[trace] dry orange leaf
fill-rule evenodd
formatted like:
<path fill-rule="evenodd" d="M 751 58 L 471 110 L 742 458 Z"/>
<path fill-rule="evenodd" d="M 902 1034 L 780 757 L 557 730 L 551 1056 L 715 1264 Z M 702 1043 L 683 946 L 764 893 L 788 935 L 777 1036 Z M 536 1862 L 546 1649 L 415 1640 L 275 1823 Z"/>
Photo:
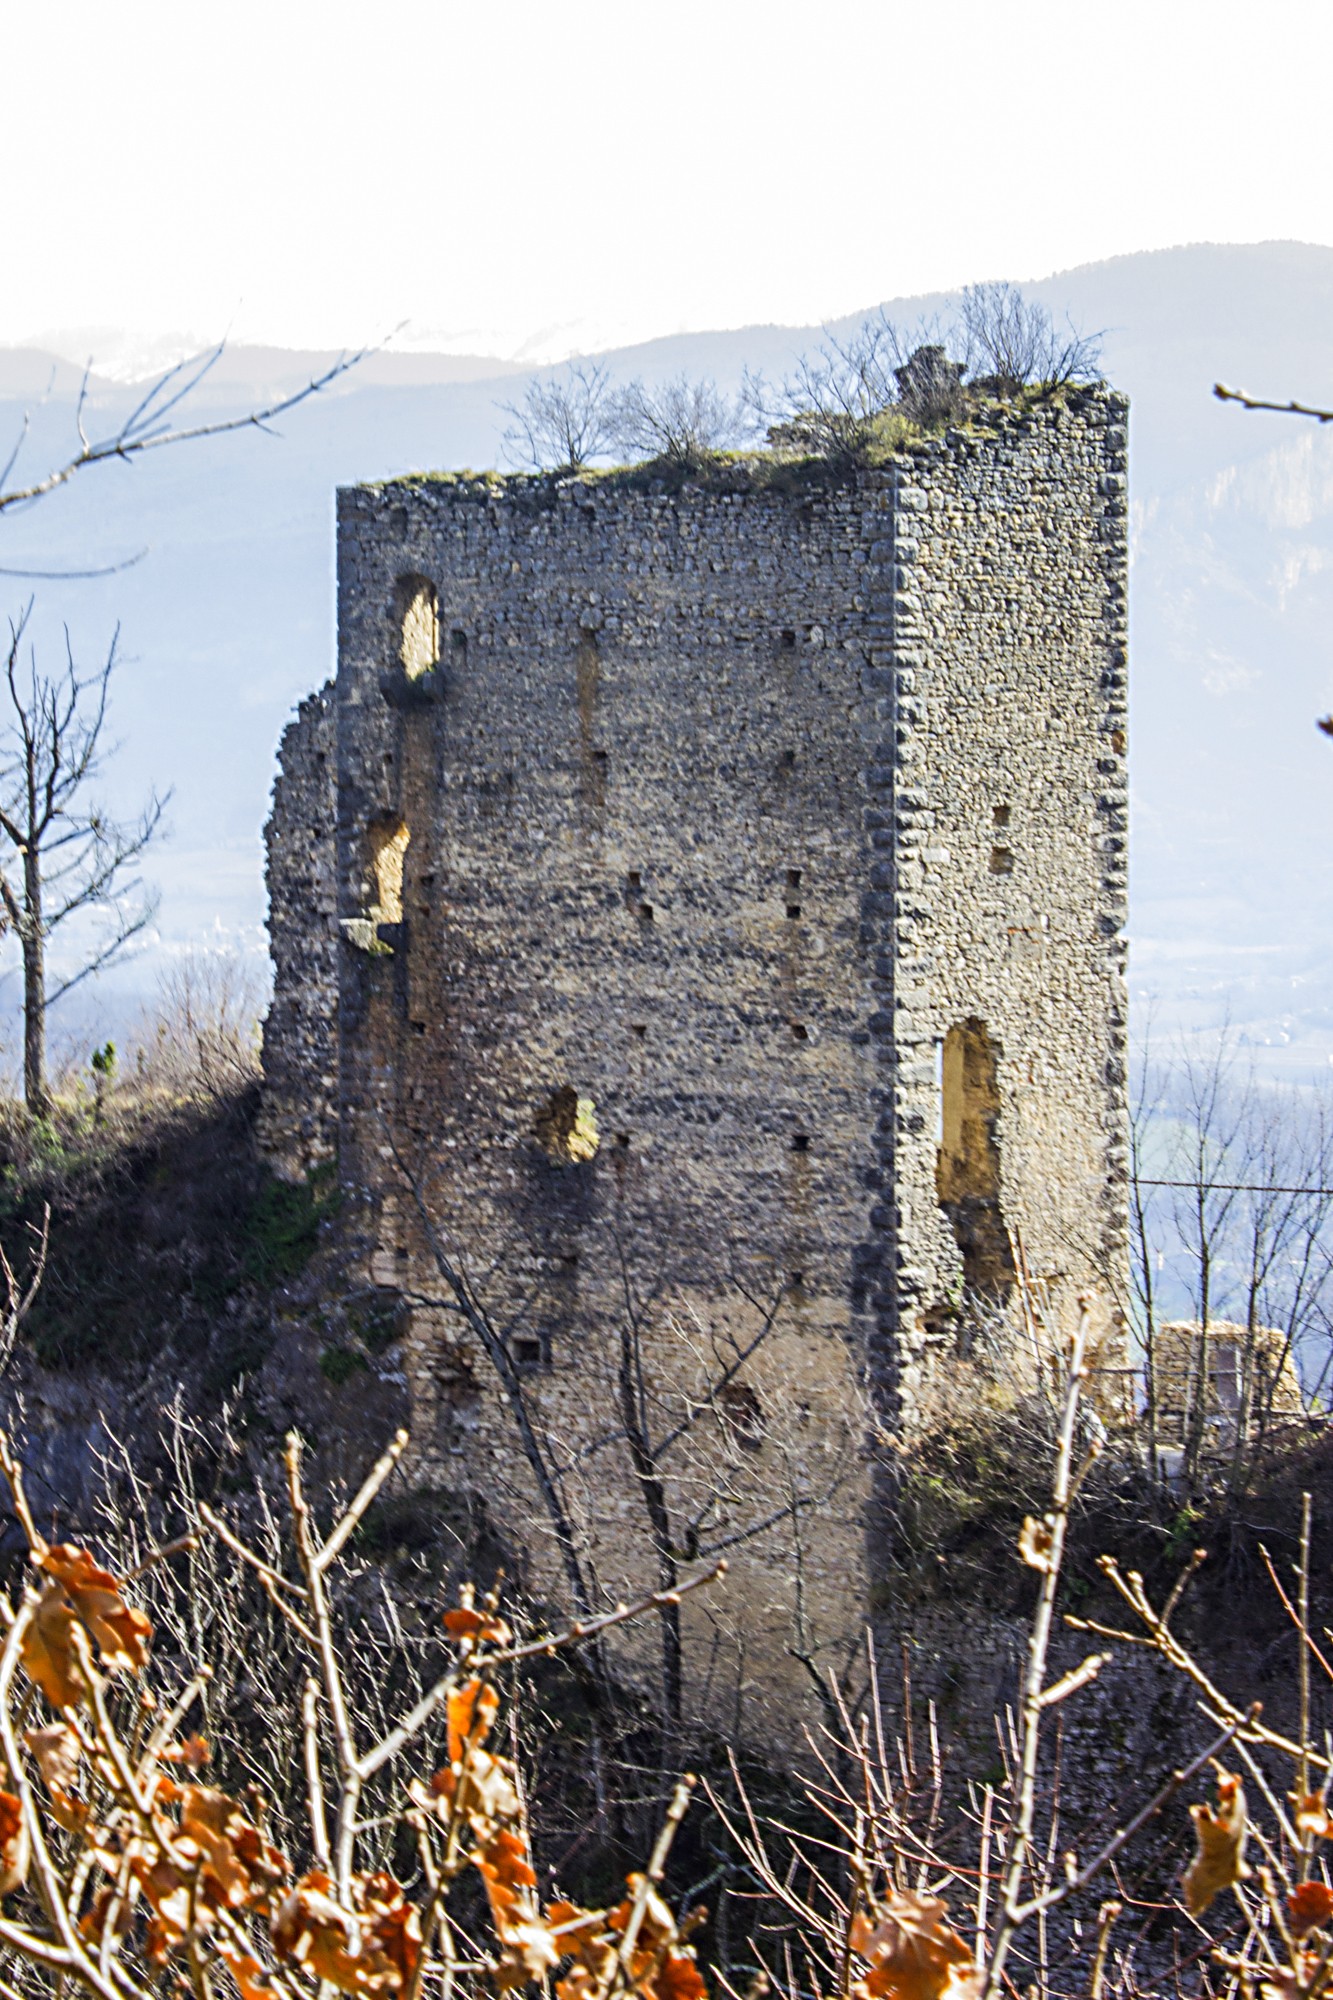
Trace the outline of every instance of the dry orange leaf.
<path fill-rule="evenodd" d="M 658 2000 L 701 2000 L 707 1988 L 691 1951 L 668 1952 L 652 1979 L 650 1988 Z"/>
<path fill-rule="evenodd" d="M 410 1978 L 422 1949 L 417 1909 L 405 1902 L 400 1886 L 388 1874 L 353 1878 L 354 1910 L 343 1909 L 333 1897 L 331 1879 L 321 1871 L 311 1871 L 285 1898 L 272 1923 L 273 1944 L 279 1957 L 299 1964 L 314 1978 L 327 1980 L 342 1992 L 370 1995 L 401 1992 Z"/>
<path fill-rule="evenodd" d="M 1305 1794 L 1294 1792 L 1288 1795 L 1293 1804 L 1296 1830 L 1302 1838 L 1333 1838 L 1333 1820 L 1329 1814 L 1326 1798 L 1322 1792 Z"/>
<path fill-rule="evenodd" d="M 552 1901 L 545 1912 L 557 1954 L 576 1961 L 556 1985 L 557 2000 L 586 2000 L 609 1988 L 615 1955 L 636 1901 L 645 1888 L 643 1875 L 632 1874 L 627 1878 L 631 1895 L 610 1912 L 589 1911 L 566 1901 Z M 690 1949 L 678 1948 L 680 1933 L 669 1907 L 653 1888 L 644 1895 L 642 1920 L 627 1970 L 630 1989 L 647 2000 L 701 2000 L 707 1989 Z"/>
<path fill-rule="evenodd" d="M 189 1786 L 182 1791 L 178 1846 L 199 1857 L 197 1894 L 209 1909 L 268 1908 L 274 1891 L 285 1881 L 289 1870 L 285 1855 L 271 1846 L 238 1805 L 224 1793 L 207 1787 Z"/>
<path fill-rule="evenodd" d="M 490 1613 L 479 1612 L 469 1606 L 448 1610 L 443 1617 L 443 1624 L 450 1636 L 460 1640 L 466 1639 L 487 1641 L 500 1646 L 508 1645 L 514 1636 L 505 1621 Z"/>
<path fill-rule="evenodd" d="M 412 1780 L 407 1789 L 416 1804 L 447 1824 L 460 1803 L 472 1836 L 483 1845 L 493 1840 L 502 1827 L 516 1821 L 522 1813 L 514 1764 L 480 1749 L 473 1749 L 455 1766 L 438 1770 L 426 1786 Z"/>
<path fill-rule="evenodd" d="M 891 1891 L 871 1914 L 856 1914 L 849 1934 L 852 1947 L 867 1963 L 867 1972 L 852 1990 L 859 2000 L 977 2000 L 985 1983 L 985 1974 L 976 1967 L 971 1949 L 947 1921 L 948 1909 L 942 1898 L 918 1896 L 906 1891 Z"/>
<path fill-rule="evenodd" d="M 643 1912 L 637 1939 L 638 1947 L 651 1952 L 661 1945 L 674 1941 L 676 1934 L 675 1920 L 669 1907 L 655 1889 L 649 1887 L 643 1897 Z M 623 1934 L 627 1926 L 635 1903 L 644 1891 L 645 1883 L 642 1873 L 632 1871 L 626 1879 L 630 1895 L 610 1914 L 609 1926 L 618 1933 Z"/>
<path fill-rule="evenodd" d="M 1043 1572 L 1049 1570 L 1052 1545 L 1052 1533 L 1046 1521 L 1026 1516 L 1019 1538 L 1018 1548 L 1021 1559 L 1028 1566 Z"/>
<path fill-rule="evenodd" d="M 285 1856 L 270 1846 L 234 1800 L 208 1787 L 172 1788 L 182 1807 L 170 1848 L 131 1856 L 130 1867 L 151 1916 L 147 1948 L 154 1963 L 165 1963 L 168 1953 L 185 1939 L 190 1929 L 212 1931 L 220 1911 L 254 1910 L 269 1914 L 274 1894 L 289 1872 Z"/>
<path fill-rule="evenodd" d="M 77 1782 L 82 1758 L 82 1749 L 76 1732 L 63 1722 L 57 1722 L 46 1727 L 25 1731 L 25 1741 L 35 1758 L 44 1780 L 50 1791 L 71 1792 Z"/>
<path fill-rule="evenodd" d="M 145 1613 L 124 1603 L 117 1579 L 96 1564 L 86 1549 L 60 1543 L 46 1550 L 38 1561 L 47 1578 L 22 1641 L 23 1668 L 55 1707 L 70 1707 L 84 1700 L 87 1692 L 74 1635 L 76 1624 L 82 1626 L 107 1671 L 139 1671 L 146 1662 L 152 1626 Z"/>
<path fill-rule="evenodd" d="M 23 1819 L 21 1803 L 15 1795 L 0 1790 L 0 1897 L 7 1895 L 24 1881 L 27 1874 L 30 1856 L 28 1832 Z"/>
<path fill-rule="evenodd" d="M 74 1706 L 84 1701 L 88 1691 L 75 1646 L 74 1633 L 78 1621 L 71 1603 L 59 1586 L 49 1582 L 44 1588 L 23 1637 L 21 1654 L 24 1670 L 55 1708 Z"/>
<path fill-rule="evenodd" d="M 1222 1890 L 1248 1878 L 1250 1870 L 1243 1856 L 1247 1829 L 1245 1797 L 1240 1777 L 1223 1772 L 1217 1779 L 1217 1807 L 1214 1811 L 1206 1802 L 1190 1806 L 1196 1834 L 1196 1852 L 1181 1881 L 1187 1907 L 1192 1915 L 1201 1915 Z"/>
<path fill-rule="evenodd" d="M 82 1747 L 75 1732 L 61 1721 L 47 1727 L 28 1730 L 24 1738 L 36 1760 L 51 1797 L 53 1814 L 57 1821 L 69 1831 L 78 1831 L 86 1825 L 90 1811 L 88 1804 L 78 1796 L 76 1788 L 82 1759 Z"/>
<path fill-rule="evenodd" d="M 532 1894 L 537 1882 L 522 1834 L 508 1828 L 471 1856 L 485 1883 L 495 1929 L 503 1948 L 495 1968 L 495 1980 L 502 1991 L 540 1979 L 554 1968 L 561 1954 Z"/>
<path fill-rule="evenodd" d="M 483 1742 L 493 1725 L 500 1706 L 500 1697 L 494 1688 L 474 1677 L 448 1697 L 447 1711 L 449 1757 L 452 1764 L 460 1763 L 469 1745 L 477 1746 Z"/>
<path fill-rule="evenodd" d="M 159 1753 L 162 1761 L 179 1764 L 192 1771 L 202 1769 L 210 1760 L 211 1753 L 208 1743 L 202 1736 L 195 1734 L 176 1744 L 168 1745 Z"/>
<path fill-rule="evenodd" d="M 1307 1880 L 1297 1884 L 1287 1898 L 1287 1911 L 1293 1933 L 1299 1937 L 1312 1929 L 1326 1924 L 1333 1913 L 1333 1893 L 1323 1881 Z"/>
<path fill-rule="evenodd" d="M 146 1613 L 125 1603 L 120 1594 L 122 1586 L 109 1572 L 99 1567 L 85 1549 L 63 1544 L 48 1548 L 39 1566 L 64 1589 L 109 1670 L 140 1671 L 146 1663 L 152 1628 Z"/>
<path fill-rule="evenodd" d="M 79 1930 L 84 1937 L 94 1943 L 100 1943 L 109 1915 L 115 1906 L 114 1934 L 118 1939 L 128 1931 L 134 1914 L 130 1899 L 121 1894 L 115 1886 L 105 1886 L 98 1891 L 92 1904 L 79 1921 Z M 147 1941 L 156 1946 L 156 1937 Z"/>
<path fill-rule="evenodd" d="M 608 1925 L 607 1912 L 591 1911 L 564 1900 L 557 1900 L 548 1904 L 546 1914 L 562 1956 L 574 1956 L 606 1937 Z"/>
<path fill-rule="evenodd" d="M 271 1992 L 266 1971 L 254 1956 L 243 1951 L 224 1937 L 218 1941 L 218 1949 L 234 1978 L 242 2000 L 270 2000 Z"/>
<path fill-rule="evenodd" d="M 574 1961 L 569 1970 L 556 1984 L 557 2000 L 586 2000 L 594 1990 L 604 1991 L 609 1987 L 616 1946 L 616 1935 L 609 1927 L 609 1914 L 605 1911 L 591 1911 L 564 1900 L 555 1900 L 547 1906 L 546 1917 L 555 1950 L 559 1958 L 570 1957 Z"/>

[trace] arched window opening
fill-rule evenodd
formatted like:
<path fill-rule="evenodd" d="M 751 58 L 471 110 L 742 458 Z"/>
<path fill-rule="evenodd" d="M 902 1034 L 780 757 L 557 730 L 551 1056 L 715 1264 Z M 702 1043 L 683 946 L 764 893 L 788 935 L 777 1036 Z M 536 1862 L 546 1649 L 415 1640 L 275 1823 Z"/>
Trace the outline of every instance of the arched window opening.
<path fill-rule="evenodd" d="M 1001 1103 L 998 1080 L 997 1051 L 983 1022 L 973 1017 L 950 1028 L 943 1041 L 940 1064 L 940 1139 L 936 1168 L 937 1199 L 948 1216 L 962 1256 L 964 1285 L 968 1291 L 1006 1299 L 1016 1282 L 1011 1247 L 1001 1207 L 1001 1159 L 998 1136 Z"/>
<path fill-rule="evenodd" d="M 372 906 L 369 913 L 375 922 L 382 924 L 400 924 L 403 920 L 403 890 L 405 855 L 410 839 L 410 830 L 404 822 L 394 816 L 384 816 L 372 822 L 368 830 L 369 839 Z"/>
<path fill-rule="evenodd" d="M 436 667 L 440 654 L 440 635 L 437 591 L 427 578 L 410 573 L 397 579 L 394 596 L 395 621 L 398 635 L 398 658 L 408 679 L 415 680 Z"/>

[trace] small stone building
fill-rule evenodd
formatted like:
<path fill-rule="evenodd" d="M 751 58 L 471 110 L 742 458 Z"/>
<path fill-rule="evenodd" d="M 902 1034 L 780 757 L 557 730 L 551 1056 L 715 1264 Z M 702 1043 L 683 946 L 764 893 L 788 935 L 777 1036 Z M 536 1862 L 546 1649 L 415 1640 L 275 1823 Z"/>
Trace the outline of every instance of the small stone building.
<path fill-rule="evenodd" d="M 1199 1320 L 1164 1322 L 1157 1327 L 1154 1345 L 1157 1432 L 1166 1444 L 1185 1444 L 1191 1412 L 1197 1412 L 1199 1363 L 1206 1357 L 1208 1388 L 1203 1400 L 1203 1437 L 1207 1446 L 1232 1447 L 1241 1432 L 1246 1440 L 1302 1418 L 1306 1408 L 1295 1363 L 1291 1336 L 1279 1328 L 1210 1319 L 1206 1349 Z"/>
<path fill-rule="evenodd" d="M 401 1297 L 419 1475 L 471 1495 L 526 1554 L 533 1587 L 601 1596 L 670 1580 L 724 1550 L 732 1579 L 684 1605 L 684 1674 L 692 1686 L 789 1697 L 853 1646 L 891 1565 L 891 1490 L 896 1442 L 965 1394 L 978 1338 L 1020 1375 L 1083 1290 L 1096 1292 L 1104 1364 L 1116 1366 L 1125 1266 L 1126 402 L 1099 386 L 928 439 L 876 471 L 744 461 L 673 481 L 646 469 L 566 478 L 419 477 L 338 495 L 338 672 L 286 731 L 268 838 L 275 995 L 265 1034 L 264 1146 L 293 1177 L 336 1158 L 346 1226 L 365 1281 Z"/>

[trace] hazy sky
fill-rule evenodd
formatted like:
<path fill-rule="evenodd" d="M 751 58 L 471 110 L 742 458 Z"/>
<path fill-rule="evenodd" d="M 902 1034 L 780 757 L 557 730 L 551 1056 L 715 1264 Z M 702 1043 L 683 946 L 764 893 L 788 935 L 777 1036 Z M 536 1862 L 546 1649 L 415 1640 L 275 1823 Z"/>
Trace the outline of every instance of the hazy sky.
<path fill-rule="evenodd" d="M 679 329 L 826 318 L 883 298 L 995 275 L 1031 277 L 1109 254 L 1194 240 L 1333 239 L 1328 80 L 1333 10 L 1312 0 L 1126 0 L 1082 6 L 1063 0 L 362 0 L 228 0 L 220 8 L 151 0 L 9 0 L 4 9 L 7 264 L 0 341 L 94 327 L 340 346 L 408 319 L 414 343 L 536 357 Z"/>

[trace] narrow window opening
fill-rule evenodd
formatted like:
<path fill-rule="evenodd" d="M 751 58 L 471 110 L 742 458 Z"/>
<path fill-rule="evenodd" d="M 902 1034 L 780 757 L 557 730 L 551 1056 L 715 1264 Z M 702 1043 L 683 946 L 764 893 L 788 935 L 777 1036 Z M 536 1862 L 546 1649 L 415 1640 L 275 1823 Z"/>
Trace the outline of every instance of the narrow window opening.
<path fill-rule="evenodd" d="M 651 924 L 654 920 L 654 906 L 644 901 L 638 908 L 638 917 L 646 924 Z"/>
<path fill-rule="evenodd" d="M 790 920 L 797 920 L 801 918 L 802 914 L 802 906 L 799 904 L 790 903 L 786 905 L 786 917 Z"/>
<path fill-rule="evenodd" d="M 458 654 L 466 654 L 468 643 L 467 635 L 465 631 L 459 628 L 452 628 L 450 635 L 451 648 Z"/>
<path fill-rule="evenodd" d="M 794 649 L 796 644 L 796 634 L 794 630 L 782 630 L 781 637 L 781 647 L 787 650 Z"/>
<path fill-rule="evenodd" d="M 786 884 L 789 889 L 794 889 L 800 886 L 802 879 L 802 871 L 798 868 L 789 868 L 786 872 Z"/>
<path fill-rule="evenodd" d="M 439 660 L 440 642 L 437 592 L 428 579 L 416 574 L 399 576 L 395 586 L 394 597 L 398 660 L 409 680 L 414 680 L 435 667 Z"/>
<path fill-rule="evenodd" d="M 809 1135 L 799 1133 L 792 1136 L 791 1149 L 794 1153 L 808 1153 L 810 1145 Z"/>
<path fill-rule="evenodd" d="M 521 1335 L 515 1337 L 513 1344 L 513 1356 L 516 1366 L 523 1369 L 533 1369 L 542 1367 L 547 1359 L 545 1341 L 538 1335 Z"/>
<path fill-rule="evenodd" d="M 805 1274 L 803 1270 L 797 1270 L 789 1273 L 789 1285 L 792 1290 L 802 1290 L 805 1282 Z"/>
<path fill-rule="evenodd" d="M 993 823 L 996 829 L 1007 828 L 1010 822 L 1011 812 L 1010 806 L 1006 803 L 996 805 L 993 809 Z"/>
<path fill-rule="evenodd" d="M 1014 869 L 1014 855 L 1011 849 L 1001 846 L 996 846 L 991 849 L 989 864 L 989 870 L 993 875 L 1002 876 L 1011 874 Z"/>
<path fill-rule="evenodd" d="M 1001 1159 L 998 1134 L 1000 1110 L 997 1051 L 984 1023 L 973 1017 L 950 1028 L 943 1041 L 939 1065 L 941 1134 L 936 1165 L 937 1200 L 949 1219 L 962 1256 L 964 1288 L 975 1294 L 1007 1300 L 1015 1281 L 1011 1248 L 1001 1205 Z"/>
<path fill-rule="evenodd" d="M 370 854 L 369 872 L 373 891 L 371 910 L 367 913 L 375 923 L 398 924 L 403 921 L 403 887 L 405 856 L 410 840 L 410 831 L 403 821 L 390 814 L 373 820 L 367 830 Z"/>
<path fill-rule="evenodd" d="M 550 1159 L 557 1164 L 583 1164 L 595 1157 L 600 1144 L 595 1105 L 591 1098 L 580 1096 L 573 1086 L 567 1085 L 555 1092 L 538 1113 L 534 1123 L 535 1136 Z"/>
<path fill-rule="evenodd" d="M 642 888 L 642 876 L 640 871 L 636 870 L 632 870 L 628 872 L 627 881 L 627 886 L 633 890 L 638 890 Z"/>
<path fill-rule="evenodd" d="M 794 766 L 796 761 L 796 753 L 793 749 L 789 749 L 783 752 L 781 761 L 783 766 L 789 768 Z"/>

